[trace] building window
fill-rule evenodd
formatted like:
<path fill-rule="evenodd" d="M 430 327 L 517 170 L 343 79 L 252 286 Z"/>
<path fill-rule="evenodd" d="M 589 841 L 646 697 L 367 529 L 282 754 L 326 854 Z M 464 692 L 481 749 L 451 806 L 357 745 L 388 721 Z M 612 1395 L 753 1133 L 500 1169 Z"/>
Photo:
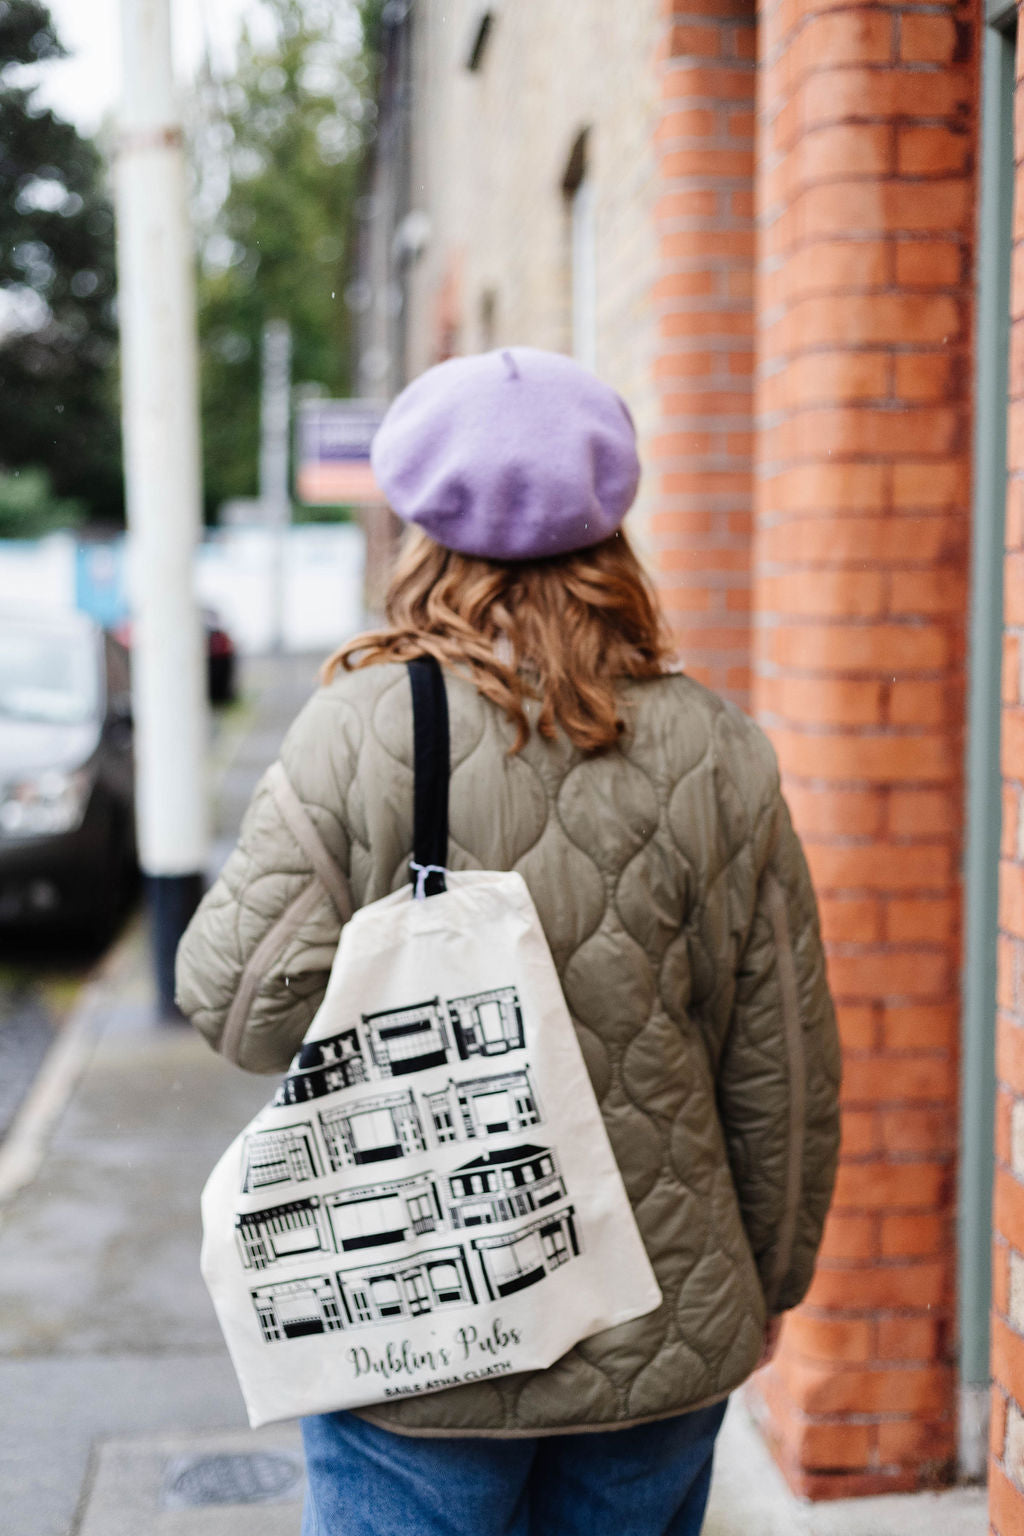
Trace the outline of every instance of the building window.
<path fill-rule="evenodd" d="M 449 1175 L 446 1202 L 449 1219 L 455 1228 L 505 1221 L 513 1215 L 527 1215 L 540 1206 L 565 1196 L 565 1187 L 550 1151 L 532 1146 L 525 1146 L 485 1154 Z"/>
<path fill-rule="evenodd" d="M 494 1300 L 512 1294 L 536 1283 L 547 1273 L 565 1263 L 581 1251 L 571 1205 L 551 1216 L 544 1218 L 517 1232 L 499 1236 L 474 1239 L 472 1245 L 479 1256 L 489 1296 Z"/>
<path fill-rule="evenodd" d="M 462 1248 L 432 1250 L 416 1260 L 366 1270 L 341 1272 L 336 1276 L 349 1318 L 353 1325 L 395 1316 L 417 1316 L 441 1306 L 454 1306 L 475 1302 L 476 1297 Z"/>
<path fill-rule="evenodd" d="M 517 1117 L 522 1127 L 537 1123 L 539 1117 L 535 1103 L 529 1094 L 516 1094 L 515 1101 Z"/>
<path fill-rule="evenodd" d="M 510 1294 L 543 1277 L 545 1270 L 541 1248 L 535 1233 L 529 1233 L 521 1237 L 515 1237 L 487 1254 L 488 1276 L 499 1296 Z"/>
<path fill-rule="evenodd" d="M 447 1109 L 434 1110 L 433 1115 L 436 1137 L 439 1144 L 449 1142 L 455 1139 L 455 1131 L 451 1114 Z"/>
<path fill-rule="evenodd" d="M 542 1233 L 542 1243 L 548 1268 L 554 1268 L 565 1262 L 569 1256 L 569 1244 L 565 1233 L 561 1227 L 552 1227 Z"/>
<path fill-rule="evenodd" d="M 331 1245 L 323 1225 L 322 1210 L 319 1199 L 314 1197 L 307 1199 L 236 1216 L 236 1235 L 243 1264 L 250 1268 L 262 1269 L 274 1262 L 307 1255 L 319 1251 L 330 1251 Z"/>
<path fill-rule="evenodd" d="M 408 1201 L 408 1211 L 413 1230 L 417 1235 L 434 1230 L 438 1223 L 434 1213 L 433 1204 L 429 1195 L 412 1196 Z"/>
<path fill-rule="evenodd" d="M 362 1016 L 367 1031 L 373 1063 L 379 1076 L 397 1076 L 428 1069 L 447 1061 L 448 1040 L 438 998 L 424 1003 Z"/>
<path fill-rule="evenodd" d="M 424 1150 L 426 1144 L 413 1095 L 409 1094 L 387 1095 L 367 1101 L 348 1111 L 342 1108 L 321 1113 L 320 1121 L 332 1170 L 355 1164 L 363 1164 L 403 1157 Z"/>
<path fill-rule="evenodd" d="M 320 1168 L 313 1142 L 312 1128 L 305 1124 L 252 1134 L 246 1138 L 242 1185 L 243 1193 L 280 1183 L 303 1182 L 319 1176 Z"/>
<path fill-rule="evenodd" d="M 439 1304 L 456 1303 L 464 1299 L 465 1291 L 462 1279 L 456 1266 L 449 1263 L 431 1265 L 429 1272 L 431 1284 Z"/>
<path fill-rule="evenodd" d="M 449 1015 L 460 1056 L 464 1060 L 473 1055 L 495 1055 L 522 1048 L 524 1044 L 523 1018 L 517 991 L 513 986 L 452 999 L 448 1005 Z"/>
<path fill-rule="evenodd" d="M 417 1269 L 406 1273 L 404 1277 L 406 1300 L 409 1314 L 415 1316 L 430 1310 L 430 1300 L 425 1279 L 421 1270 Z"/>
<path fill-rule="evenodd" d="M 383 1317 L 400 1315 L 402 1311 L 401 1298 L 397 1281 L 392 1278 L 377 1278 L 370 1281 L 370 1290 L 377 1306 L 378 1316 Z"/>
<path fill-rule="evenodd" d="M 436 1229 L 440 1222 L 440 1209 L 434 1186 L 425 1174 L 407 1180 L 369 1185 L 361 1189 L 336 1192 L 328 1198 L 331 1227 L 338 1252 L 388 1245 Z"/>
<path fill-rule="evenodd" d="M 465 1081 L 458 1085 L 451 1079 L 446 1089 L 424 1096 L 438 1144 L 456 1140 L 465 1140 L 505 1131 L 514 1131 L 539 1123 L 542 1118 L 528 1073 L 524 1069 Z"/>
<path fill-rule="evenodd" d="M 372 1321 L 374 1315 L 372 1306 L 365 1291 L 358 1289 L 352 1289 L 349 1294 L 349 1308 L 354 1321 L 361 1322 L 367 1322 Z"/>
<path fill-rule="evenodd" d="M 264 1339 L 268 1342 L 339 1330 L 344 1325 L 331 1280 L 325 1277 L 313 1277 L 275 1283 L 255 1290 L 251 1294 Z"/>
<path fill-rule="evenodd" d="M 273 1101 L 278 1106 L 302 1103 L 325 1096 L 366 1080 L 366 1069 L 357 1032 L 352 1029 L 330 1038 L 304 1044 L 294 1064 L 295 1070 L 290 1072 L 279 1087 Z"/>

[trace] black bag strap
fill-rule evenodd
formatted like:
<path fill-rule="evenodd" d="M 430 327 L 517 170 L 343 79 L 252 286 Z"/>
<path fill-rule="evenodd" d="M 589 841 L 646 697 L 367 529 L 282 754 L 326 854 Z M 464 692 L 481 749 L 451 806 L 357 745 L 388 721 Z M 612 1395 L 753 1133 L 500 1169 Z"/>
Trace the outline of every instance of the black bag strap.
<path fill-rule="evenodd" d="M 449 724 L 446 690 L 440 664 L 431 656 L 423 656 L 407 662 L 412 694 L 414 740 L 414 819 L 412 876 L 419 893 L 429 896 L 443 892 L 446 888 L 444 871 L 448 855 L 448 812 L 450 761 Z"/>

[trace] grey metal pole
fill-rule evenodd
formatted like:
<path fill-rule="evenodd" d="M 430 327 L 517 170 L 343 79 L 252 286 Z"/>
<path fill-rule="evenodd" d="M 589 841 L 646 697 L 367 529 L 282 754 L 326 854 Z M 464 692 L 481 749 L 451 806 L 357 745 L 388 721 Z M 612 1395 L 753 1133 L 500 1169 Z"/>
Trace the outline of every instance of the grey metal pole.
<path fill-rule="evenodd" d="M 1000 823 L 1000 665 L 1002 641 L 1002 570 L 1007 479 L 1007 422 L 1010 268 L 1012 246 L 1014 49 L 1011 39 L 989 25 L 984 31 L 977 323 L 978 364 L 975 381 L 975 434 L 966 755 L 966 840 L 964 866 L 964 944 L 961 1075 L 961 1147 L 958 1200 L 959 1457 L 961 1477 L 982 1480 L 988 1451 L 992 1198 L 994 1166 L 996 973 Z"/>
<path fill-rule="evenodd" d="M 173 1015 L 173 961 L 177 941 L 200 896 L 208 849 L 205 758 L 208 737 L 202 628 L 194 590 L 194 554 L 202 525 L 193 250 L 188 221 L 182 136 L 172 77 L 169 0 L 121 0 L 123 78 L 117 164 L 118 260 L 126 494 L 131 553 L 133 684 L 136 752 L 138 845 L 150 899 L 159 1004 L 163 1016 Z"/>

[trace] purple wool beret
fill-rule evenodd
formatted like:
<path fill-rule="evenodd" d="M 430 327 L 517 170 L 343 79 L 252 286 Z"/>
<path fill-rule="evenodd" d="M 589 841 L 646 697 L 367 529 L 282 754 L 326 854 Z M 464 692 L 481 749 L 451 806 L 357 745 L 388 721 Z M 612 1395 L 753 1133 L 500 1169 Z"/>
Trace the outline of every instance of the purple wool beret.
<path fill-rule="evenodd" d="M 567 356 L 523 346 L 446 360 L 426 371 L 401 392 L 390 406 L 371 446 L 371 462 L 378 482 L 397 516 L 417 525 L 441 545 L 465 554 L 500 560 L 530 560 L 595 545 L 616 531 L 635 497 L 640 471 L 634 427 L 627 406 L 616 392 Z"/>

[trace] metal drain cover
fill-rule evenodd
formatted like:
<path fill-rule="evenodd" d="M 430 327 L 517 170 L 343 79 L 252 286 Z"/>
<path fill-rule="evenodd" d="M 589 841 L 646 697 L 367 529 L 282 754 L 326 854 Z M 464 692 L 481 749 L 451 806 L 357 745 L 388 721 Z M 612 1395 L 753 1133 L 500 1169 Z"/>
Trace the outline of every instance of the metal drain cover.
<path fill-rule="evenodd" d="M 255 1451 L 250 1452 L 211 1454 L 175 1458 L 166 1468 L 160 1502 L 164 1508 L 175 1508 L 281 1502 L 298 1495 L 303 1476 L 302 1459 L 275 1452 Z"/>

